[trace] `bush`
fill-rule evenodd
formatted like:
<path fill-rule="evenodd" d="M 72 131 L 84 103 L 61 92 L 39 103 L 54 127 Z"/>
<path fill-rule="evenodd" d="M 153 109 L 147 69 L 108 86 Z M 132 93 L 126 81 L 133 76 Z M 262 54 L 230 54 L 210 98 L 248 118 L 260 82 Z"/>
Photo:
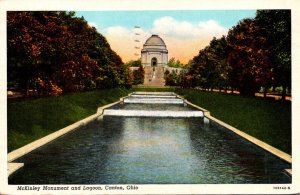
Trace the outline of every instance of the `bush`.
<path fill-rule="evenodd" d="M 140 66 L 138 69 L 133 71 L 133 83 L 134 85 L 143 84 L 144 82 L 145 72 L 143 66 Z"/>

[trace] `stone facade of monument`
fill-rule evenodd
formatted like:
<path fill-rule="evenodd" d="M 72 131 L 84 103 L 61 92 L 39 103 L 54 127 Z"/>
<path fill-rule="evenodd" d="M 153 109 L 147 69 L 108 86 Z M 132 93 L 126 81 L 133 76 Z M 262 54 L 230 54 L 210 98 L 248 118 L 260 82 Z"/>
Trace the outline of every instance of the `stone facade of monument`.
<path fill-rule="evenodd" d="M 152 35 L 152 36 L 148 38 L 143 46 L 143 48 L 141 51 L 141 63 L 144 68 L 145 74 L 143 86 L 165 86 L 164 72 L 168 70 L 170 73 L 175 72 L 176 74 L 180 74 L 180 72 L 184 70 L 180 68 L 173 68 L 168 66 L 168 51 L 165 42 L 157 35 Z M 136 70 L 139 68 L 137 67 L 130 67 L 132 71 Z"/>
<path fill-rule="evenodd" d="M 162 39 L 157 35 L 153 35 L 149 38 L 148 38 L 143 46 L 143 48 L 141 51 L 141 62 L 144 67 L 147 66 L 157 67 L 160 66 L 167 66 L 168 60 L 168 51 L 166 45 Z"/>

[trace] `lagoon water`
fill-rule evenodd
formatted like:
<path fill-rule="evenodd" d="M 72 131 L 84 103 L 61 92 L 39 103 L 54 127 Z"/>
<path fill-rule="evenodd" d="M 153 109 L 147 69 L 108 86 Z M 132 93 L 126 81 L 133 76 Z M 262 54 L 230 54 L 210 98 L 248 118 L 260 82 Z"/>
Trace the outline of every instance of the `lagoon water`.
<path fill-rule="evenodd" d="M 25 166 L 9 178 L 9 184 L 189 184 L 218 184 L 253 183 L 257 184 L 276 183 L 291 183 L 291 178 L 284 173 L 284 169 L 291 168 L 291 165 L 268 153 L 224 128 L 210 121 L 209 125 L 203 123 L 203 118 L 170 118 L 138 117 L 104 116 L 102 120 L 93 122 L 54 141 L 26 155 L 14 162 L 23 162 Z"/>

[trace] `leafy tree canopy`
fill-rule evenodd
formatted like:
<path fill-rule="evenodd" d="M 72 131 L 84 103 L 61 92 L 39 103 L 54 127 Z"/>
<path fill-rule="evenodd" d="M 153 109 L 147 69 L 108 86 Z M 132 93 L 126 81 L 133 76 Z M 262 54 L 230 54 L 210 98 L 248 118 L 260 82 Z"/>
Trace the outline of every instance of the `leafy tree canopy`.
<path fill-rule="evenodd" d="M 63 92 L 86 90 L 97 88 L 109 88 L 119 86 L 127 86 L 131 84 L 129 68 L 125 66 L 121 59 L 110 47 L 105 37 L 98 33 L 95 28 L 88 25 L 84 18 L 76 18 L 74 12 L 55 12 L 49 11 L 45 12 L 35 11 L 28 12 L 20 11 L 7 13 L 7 29 L 8 61 L 8 83 L 17 86 L 28 93 L 29 89 L 37 90 L 40 95 L 57 95 Z"/>

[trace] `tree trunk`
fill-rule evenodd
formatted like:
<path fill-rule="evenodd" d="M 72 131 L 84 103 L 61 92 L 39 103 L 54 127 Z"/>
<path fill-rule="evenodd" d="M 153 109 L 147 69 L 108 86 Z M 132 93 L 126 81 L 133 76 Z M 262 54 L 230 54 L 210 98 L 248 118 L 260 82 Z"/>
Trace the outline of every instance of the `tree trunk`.
<path fill-rule="evenodd" d="M 282 101 L 285 101 L 286 99 L 286 87 L 287 89 L 286 85 L 283 85 L 282 97 Z"/>
<path fill-rule="evenodd" d="M 267 94 L 267 87 L 264 87 L 264 98 L 266 98 Z"/>
<path fill-rule="evenodd" d="M 27 80 L 26 83 L 26 88 L 25 97 L 28 97 L 29 95 L 29 80 Z"/>

